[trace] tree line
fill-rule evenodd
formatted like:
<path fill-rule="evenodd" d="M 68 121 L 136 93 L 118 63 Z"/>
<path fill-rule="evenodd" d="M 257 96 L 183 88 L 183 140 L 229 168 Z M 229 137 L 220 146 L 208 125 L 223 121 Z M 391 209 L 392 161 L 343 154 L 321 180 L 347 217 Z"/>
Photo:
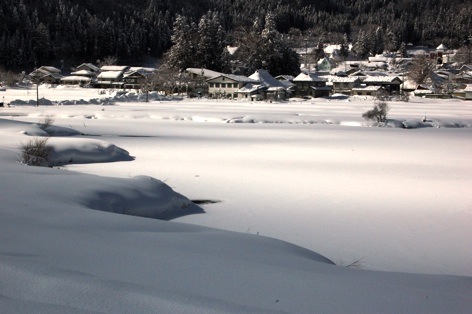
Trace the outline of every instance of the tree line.
<path fill-rule="evenodd" d="M 275 0 L 252 1 L 248 0 L 137 0 L 133 1 L 117 0 L 2 0 L 0 4 L 0 65 L 8 69 L 27 70 L 45 64 L 67 67 L 78 62 L 96 62 L 110 55 L 125 63 L 138 63 L 148 56 L 159 58 L 176 44 L 176 39 L 182 31 L 199 31 L 197 46 L 201 59 L 201 65 L 218 68 L 224 55 L 215 56 L 211 44 L 217 47 L 221 44 L 241 44 L 243 34 L 250 36 L 256 25 L 261 33 L 265 27 L 266 17 L 271 14 L 271 27 L 279 33 L 285 44 L 300 47 L 306 45 L 315 46 L 321 42 L 340 43 L 347 40 L 355 44 L 355 52 L 361 57 L 387 50 L 393 51 L 401 48 L 402 43 L 409 43 L 436 46 L 442 43 L 451 48 L 460 48 L 471 35 L 472 23 L 472 7 L 467 1 L 453 0 Z M 191 29 L 178 29 L 187 23 Z M 212 36 L 213 44 L 207 39 L 202 36 Z M 277 61 L 259 60 L 272 63 Z"/>

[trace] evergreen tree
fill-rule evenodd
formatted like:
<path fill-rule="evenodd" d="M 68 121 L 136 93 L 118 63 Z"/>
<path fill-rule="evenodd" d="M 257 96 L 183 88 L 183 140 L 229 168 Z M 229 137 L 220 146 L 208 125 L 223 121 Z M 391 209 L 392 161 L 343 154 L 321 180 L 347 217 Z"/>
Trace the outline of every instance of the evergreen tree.
<path fill-rule="evenodd" d="M 398 51 L 398 53 L 399 53 L 401 57 L 406 57 L 407 55 L 406 46 L 404 42 L 402 42 Z"/>
<path fill-rule="evenodd" d="M 220 18 L 218 13 L 209 12 L 201 18 L 198 27 L 198 42 L 196 58 L 194 67 L 199 67 L 206 68 L 218 71 L 222 71 L 228 69 L 228 59 L 225 53 L 227 44 L 226 43 L 226 34 L 220 22 Z"/>
<path fill-rule="evenodd" d="M 348 58 L 349 54 L 349 44 L 348 37 L 346 33 L 344 33 L 342 41 L 340 47 L 340 56 L 345 60 Z"/>
<path fill-rule="evenodd" d="M 213 12 L 221 12 L 207 17 L 210 23 L 217 17 L 218 22 L 225 39 L 236 36 L 235 31 L 253 28 L 251 34 L 257 36 L 252 45 L 259 45 L 261 33 L 266 26 L 263 18 L 270 12 L 274 21 L 274 28 L 281 38 L 286 34 L 306 33 L 310 31 L 314 34 L 327 34 L 329 42 L 341 42 L 344 33 L 351 38 L 360 38 L 354 42 L 357 54 L 362 57 L 387 51 L 398 51 L 402 42 L 425 45 L 436 47 L 442 42 L 452 49 L 461 48 L 465 36 L 469 35 L 472 28 L 472 6 L 466 1 L 455 0 L 377 1 L 370 0 L 356 1 L 328 0 L 324 1 L 305 0 L 295 1 L 267 0 L 254 1 L 246 0 L 203 0 L 199 1 L 183 0 L 172 1 L 168 0 L 86 0 L 82 1 L 62 0 L 1 0 L 0 5 L 0 41 L 4 44 L 0 48 L 0 63 L 8 68 L 25 69 L 39 63 L 51 63 L 63 59 L 69 63 L 74 62 L 93 61 L 108 55 L 113 55 L 130 62 L 145 55 L 159 57 L 172 46 L 171 33 L 177 15 L 185 16 L 189 25 L 191 20 L 199 21 L 212 8 Z M 247 55 L 253 55 L 251 63 L 261 63 L 258 48 Z M 194 41 L 193 50 L 188 53 L 196 60 L 195 54 L 199 43 Z M 226 58 L 223 51 L 223 56 L 209 58 L 213 61 Z M 190 29 L 196 32 L 198 24 Z M 192 32 L 195 40 L 201 38 Z M 243 41 L 231 42 L 235 46 Z M 361 30 L 364 36 L 358 36 Z"/>
<path fill-rule="evenodd" d="M 176 69 L 182 71 L 189 67 L 193 67 L 196 53 L 196 44 L 195 39 L 197 38 L 195 30 L 198 28 L 194 25 L 195 24 L 191 25 L 186 17 L 178 14 L 174 23 L 173 30 L 173 35 L 170 37 L 174 45 L 171 48 L 169 52 L 167 61 L 169 66 Z"/>
<path fill-rule="evenodd" d="M 352 48 L 352 50 L 356 55 L 359 59 L 366 59 L 369 53 L 368 45 L 366 36 L 365 35 L 364 31 L 360 30 L 357 39 Z"/>
<path fill-rule="evenodd" d="M 321 36 L 318 41 L 317 47 L 316 48 L 314 52 L 315 56 L 315 62 L 317 62 L 321 59 L 325 57 L 324 46 L 324 42 L 323 44 L 324 39 L 323 36 Z"/>
<path fill-rule="evenodd" d="M 249 72 L 253 72 L 258 69 L 263 68 L 267 69 L 272 75 L 288 74 L 295 75 L 300 72 L 300 62 L 298 54 L 286 43 L 284 41 L 281 34 L 276 30 L 274 18 L 272 14 L 268 13 L 265 20 L 265 25 L 259 38 L 255 36 L 249 37 L 252 39 L 258 39 L 256 45 L 252 45 L 254 50 L 250 52 L 248 62 Z"/>
<path fill-rule="evenodd" d="M 36 66 L 38 66 L 49 59 L 50 49 L 51 45 L 49 31 L 43 23 L 40 23 L 35 29 L 32 34 L 31 40 L 33 49 L 32 51 L 34 60 Z"/>
<path fill-rule="evenodd" d="M 380 54 L 384 52 L 384 32 L 381 26 L 376 28 L 373 39 L 371 48 L 371 52 L 373 55 Z"/>

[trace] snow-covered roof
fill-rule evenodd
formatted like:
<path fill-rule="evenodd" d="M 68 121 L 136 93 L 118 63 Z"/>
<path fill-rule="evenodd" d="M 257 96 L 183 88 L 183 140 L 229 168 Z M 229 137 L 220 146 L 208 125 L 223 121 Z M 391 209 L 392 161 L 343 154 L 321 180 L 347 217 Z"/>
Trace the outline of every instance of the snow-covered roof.
<path fill-rule="evenodd" d="M 61 77 L 61 81 L 90 81 L 91 79 L 87 77 L 83 76 L 67 76 L 62 78 Z"/>
<path fill-rule="evenodd" d="M 46 73 L 43 78 L 46 77 L 50 76 L 54 78 L 55 79 L 62 79 L 63 77 L 63 75 L 59 73 Z"/>
<path fill-rule="evenodd" d="M 331 62 L 329 58 L 325 57 L 321 58 L 317 63 L 319 65 L 323 65 L 321 64 L 325 63 L 331 64 Z"/>
<path fill-rule="evenodd" d="M 110 65 L 106 66 L 102 66 L 101 69 L 103 71 L 124 71 L 129 67 L 127 66 Z"/>
<path fill-rule="evenodd" d="M 131 67 L 127 70 L 130 71 L 134 71 L 142 73 L 147 72 L 147 73 L 151 73 L 156 71 L 156 68 L 146 67 Z"/>
<path fill-rule="evenodd" d="M 294 50 L 296 53 L 300 55 L 311 54 L 315 51 L 316 47 L 300 47 L 298 48 L 294 48 Z"/>
<path fill-rule="evenodd" d="M 200 75 L 206 78 L 213 78 L 218 76 L 223 75 L 223 73 L 203 68 L 188 68 L 187 67 L 186 72 L 198 75 Z"/>
<path fill-rule="evenodd" d="M 210 80 L 216 79 L 220 77 L 224 77 L 239 83 L 258 83 L 258 81 L 242 75 L 226 74 L 221 74 L 219 75 L 211 78 L 206 81 L 212 81 Z"/>
<path fill-rule="evenodd" d="M 466 64 L 465 64 L 461 66 L 459 70 L 462 71 L 472 71 L 472 65 Z"/>
<path fill-rule="evenodd" d="M 58 69 L 52 66 L 42 66 L 37 70 L 42 70 L 46 71 L 50 73 L 58 73 L 62 72 Z"/>
<path fill-rule="evenodd" d="M 308 82 L 306 81 L 313 82 L 322 82 L 327 80 L 313 73 L 305 73 L 303 72 L 293 79 L 294 82 Z"/>
<path fill-rule="evenodd" d="M 348 75 L 352 76 L 360 76 L 364 77 L 368 75 L 367 74 L 360 70 L 354 72 Z"/>
<path fill-rule="evenodd" d="M 368 58 L 369 62 L 388 62 L 390 58 L 386 57 L 382 55 L 376 55 L 378 56 L 370 57 Z"/>
<path fill-rule="evenodd" d="M 92 76 L 96 74 L 92 72 L 87 70 L 80 70 L 78 71 L 77 71 L 70 73 L 74 75 L 85 76 Z"/>
<path fill-rule="evenodd" d="M 100 68 L 91 63 L 84 63 L 80 65 L 77 68 L 87 67 L 88 68 L 95 72 L 99 71 L 100 69 Z"/>
<path fill-rule="evenodd" d="M 272 76 L 268 71 L 263 69 L 258 69 L 260 70 L 256 70 L 253 74 L 248 77 L 253 80 L 254 80 L 267 87 L 279 87 L 284 88 L 287 86 Z"/>
<path fill-rule="evenodd" d="M 396 80 L 397 80 L 401 82 L 403 81 L 397 76 L 368 76 L 361 80 L 364 82 L 373 83 L 379 82 L 386 83 L 394 82 Z"/>
<path fill-rule="evenodd" d="M 259 84 L 255 84 L 249 83 L 244 86 L 236 91 L 236 93 L 246 93 L 248 94 L 253 93 L 266 88 L 265 86 Z"/>
<path fill-rule="evenodd" d="M 359 77 L 335 77 L 337 76 L 329 78 L 331 79 L 329 80 L 334 83 L 350 83 L 359 82 L 361 81 Z"/>
<path fill-rule="evenodd" d="M 232 55 L 236 53 L 238 51 L 239 47 L 231 46 L 227 46 L 226 48 L 229 54 Z"/>
<path fill-rule="evenodd" d="M 295 76 L 289 75 L 278 75 L 280 76 L 276 76 L 275 78 L 282 81 L 284 80 L 289 81 L 293 81 L 294 77 Z"/>
<path fill-rule="evenodd" d="M 330 54 L 331 54 L 337 50 L 340 50 L 341 49 L 341 45 L 337 44 L 333 45 L 329 45 L 325 47 L 323 48 L 325 49 L 323 49 L 325 53 Z"/>
<path fill-rule="evenodd" d="M 98 76 L 99 79 L 115 79 L 121 77 L 123 73 L 123 71 L 103 71 L 105 72 L 101 72 Z"/>
<path fill-rule="evenodd" d="M 437 50 L 447 50 L 448 49 L 444 44 L 440 44 L 436 49 Z"/>
<path fill-rule="evenodd" d="M 126 77 L 135 76 L 135 74 L 139 74 L 138 76 L 140 75 L 144 77 L 148 75 L 150 72 L 145 71 L 140 68 L 137 69 L 139 70 L 131 70 L 124 73 L 123 77 L 128 78 Z"/>

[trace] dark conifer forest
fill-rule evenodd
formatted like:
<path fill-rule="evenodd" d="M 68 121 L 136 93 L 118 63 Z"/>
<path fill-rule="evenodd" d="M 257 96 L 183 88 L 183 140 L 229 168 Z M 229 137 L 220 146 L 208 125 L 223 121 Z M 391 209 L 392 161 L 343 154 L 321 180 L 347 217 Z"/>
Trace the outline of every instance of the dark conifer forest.
<path fill-rule="evenodd" d="M 208 12 L 218 17 L 219 36 L 224 32 L 224 44 L 235 44 L 259 21 L 264 21 L 267 14 L 272 13 L 276 29 L 292 47 L 300 47 L 304 44 L 316 45 L 321 39 L 326 43 L 341 43 L 346 36 L 352 44 L 361 38 L 368 43 L 370 54 L 385 50 L 398 50 L 402 43 L 436 46 L 442 43 L 451 48 L 460 48 L 471 35 L 472 23 L 472 4 L 469 0 L 276 0 L 101 0 L 1 0 L 0 5 L 0 65 L 6 69 L 25 70 L 46 64 L 66 66 L 78 62 L 95 62 L 108 56 L 113 56 L 122 62 L 139 63 L 146 57 L 159 58 L 176 43 L 172 40 L 177 17 L 185 17 L 189 25 L 197 25 Z"/>

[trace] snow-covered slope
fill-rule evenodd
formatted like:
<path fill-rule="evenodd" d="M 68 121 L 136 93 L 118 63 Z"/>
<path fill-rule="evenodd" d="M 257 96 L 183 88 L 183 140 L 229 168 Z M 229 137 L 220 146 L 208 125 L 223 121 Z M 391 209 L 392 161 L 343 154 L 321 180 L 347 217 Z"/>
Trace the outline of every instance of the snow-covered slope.
<path fill-rule="evenodd" d="M 472 278 L 466 273 L 472 254 L 465 240 L 470 238 L 470 203 L 467 191 L 470 186 L 470 167 L 464 163 L 470 155 L 470 128 L 452 129 L 432 128 L 413 130 L 355 127 L 327 124 L 294 124 L 289 121 L 294 116 L 309 116 L 313 119 L 363 123 L 357 111 L 365 108 L 355 104 L 327 101 L 326 106 L 346 108 L 338 113 L 315 103 L 263 104 L 198 102 L 134 103 L 103 107 L 93 106 L 14 107 L 2 109 L 0 121 L 0 313 L 222 313 L 313 313 L 467 313 L 471 307 Z M 48 129 L 56 160 L 69 160 L 68 165 L 57 168 L 30 167 L 18 163 L 19 145 L 35 135 L 42 135 L 35 123 L 47 115 L 55 118 L 54 127 Z M 341 256 L 347 265 L 359 257 L 362 268 L 422 270 L 438 269 L 438 273 L 461 273 L 465 276 L 436 275 L 370 271 L 333 265 L 339 255 L 325 257 L 315 252 L 350 252 Z M 466 108 L 446 111 L 430 118 L 471 123 Z M 269 122 L 275 116 L 280 123 L 234 124 L 222 123 L 245 115 L 258 116 Z M 392 107 L 392 118 L 415 118 L 424 108 Z M 217 199 L 220 203 L 199 207 L 188 199 Z M 208 228 L 204 225 L 243 232 L 239 233 Z"/>

